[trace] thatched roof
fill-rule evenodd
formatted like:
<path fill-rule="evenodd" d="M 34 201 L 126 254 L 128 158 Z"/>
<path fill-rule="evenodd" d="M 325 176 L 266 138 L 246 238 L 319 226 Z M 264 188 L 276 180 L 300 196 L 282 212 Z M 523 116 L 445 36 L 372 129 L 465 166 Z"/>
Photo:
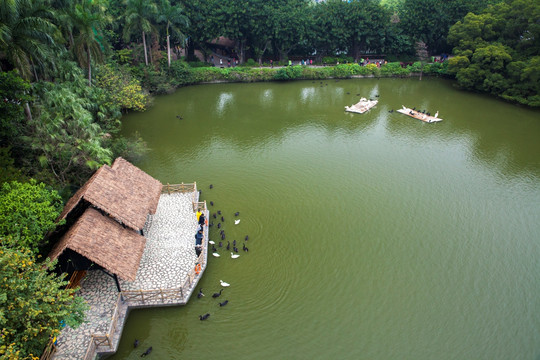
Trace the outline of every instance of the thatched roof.
<path fill-rule="evenodd" d="M 160 197 L 162 185 L 160 182 L 122 158 L 117 158 L 111 167 L 104 165 L 77 191 L 67 203 L 59 219 L 65 219 L 73 209 L 84 199 L 95 207 L 100 209 L 122 223 L 136 230 L 141 230 L 144 226 L 148 214 L 154 214 Z"/>
<path fill-rule="evenodd" d="M 102 214 L 94 208 L 88 208 L 83 214 L 58 242 L 49 255 L 52 260 L 56 259 L 68 248 L 80 254 L 114 274 L 125 280 L 131 281 L 135 280 L 140 261 L 145 247 L 146 239 L 131 229 L 125 228 L 113 219 Z"/>

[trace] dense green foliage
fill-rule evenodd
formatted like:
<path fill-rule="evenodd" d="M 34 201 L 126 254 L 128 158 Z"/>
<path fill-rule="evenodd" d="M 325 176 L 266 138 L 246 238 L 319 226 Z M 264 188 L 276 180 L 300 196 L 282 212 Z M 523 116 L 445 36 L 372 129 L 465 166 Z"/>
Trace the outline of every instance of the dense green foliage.
<path fill-rule="evenodd" d="M 455 45 L 454 52 L 457 56 L 449 60 L 449 71 L 455 74 L 460 86 L 467 89 L 486 92 L 510 100 L 533 106 L 540 106 L 540 22 L 540 3 L 523 0 L 514 0 L 509 3 L 502 3 L 489 7 L 485 11 L 478 15 L 470 13 L 461 21 L 457 22 L 450 30 L 448 37 L 449 41 Z"/>
<path fill-rule="evenodd" d="M 0 189 L 0 238 L 10 238 L 16 247 L 30 250 L 37 253 L 47 232 L 55 229 L 57 225 L 55 221 L 62 209 L 63 203 L 56 191 L 47 190 L 44 183 L 37 184 L 34 180 L 27 183 L 20 183 L 15 181 L 10 183 L 4 183 Z"/>
<path fill-rule="evenodd" d="M 0 345 L 0 359 L 38 359 L 42 352 L 47 341 L 59 334 L 62 323 L 75 327 L 83 321 L 87 306 L 80 297 L 73 296 L 75 290 L 62 288 L 68 283 L 51 272 L 54 264 L 47 260 L 43 262 L 37 262 L 29 250 L 19 249 L 4 246 L 6 239 L 0 239 Z"/>

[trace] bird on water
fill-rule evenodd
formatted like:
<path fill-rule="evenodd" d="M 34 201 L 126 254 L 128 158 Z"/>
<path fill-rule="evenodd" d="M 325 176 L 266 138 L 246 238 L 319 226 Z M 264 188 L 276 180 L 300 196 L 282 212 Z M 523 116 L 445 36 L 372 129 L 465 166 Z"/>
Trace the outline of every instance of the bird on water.
<path fill-rule="evenodd" d="M 222 307 L 227 305 L 229 301 L 228 300 L 224 300 L 226 301 L 219 303 L 219 306 Z"/>
<path fill-rule="evenodd" d="M 149 347 L 146 351 L 141 354 L 141 357 L 144 357 L 150 354 L 152 350 L 152 347 Z"/>
<path fill-rule="evenodd" d="M 222 287 L 229 287 L 230 285 L 229 283 L 225 282 L 222 280 L 220 280 L 220 283 Z"/>
<path fill-rule="evenodd" d="M 211 313 L 208 313 L 204 315 L 199 315 L 199 319 L 202 321 L 207 320 L 209 318 L 210 314 Z"/>
<path fill-rule="evenodd" d="M 201 287 L 197 295 L 197 296 L 200 300 L 200 298 L 205 296 L 202 290 L 203 290 Z"/>
<path fill-rule="evenodd" d="M 221 296 L 221 294 L 223 290 L 222 288 L 219 292 L 220 293 L 215 293 L 211 296 L 214 298 L 218 298 L 217 297 Z"/>
<path fill-rule="evenodd" d="M 135 339 L 133 345 L 134 348 L 137 348 L 139 344 L 139 340 L 137 339 Z"/>
<path fill-rule="evenodd" d="M 234 221 L 235 225 L 239 224 L 241 220 L 239 219 Z"/>
<path fill-rule="evenodd" d="M 231 258 L 235 259 L 239 257 L 241 256 L 238 254 L 234 254 L 232 251 L 231 254 Z"/>

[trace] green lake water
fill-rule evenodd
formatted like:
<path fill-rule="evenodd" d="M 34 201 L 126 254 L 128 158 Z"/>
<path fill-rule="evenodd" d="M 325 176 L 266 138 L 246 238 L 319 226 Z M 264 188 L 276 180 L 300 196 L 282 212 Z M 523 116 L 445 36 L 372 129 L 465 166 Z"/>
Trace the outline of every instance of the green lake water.
<path fill-rule="evenodd" d="M 165 359 L 540 359 L 540 113 L 484 96 L 456 90 L 448 80 L 416 79 L 363 79 L 270 83 L 202 85 L 183 88 L 171 95 L 158 97 L 149 111 L 123 117 L 123 134 L 139 133 L 152 150 L 135 164 L 163 183 L 197 182 L 202 199 L 216 203 L 211 212 L 221 210 L 226 219 L 223 225 L 229 241 L 238 240 L 241 256 L 233 261 L 222 248 L 220 258 L 209 257 L 209 264 L 200 284 L 207 296 L 200 300 L 193 296 L 187 306 L 132 311 L 127 321 L 118 353 L 109 359 L 136 359 L 150 345 L 154 350 L 148 358 Z M 404 106 L 437 112 L 444 122 L 428 124 L 389 110 Z M 379 94 L 379 105 L 364 115 L 343 112 L 345 106 Z M 220 290 L 219 279 L 232 283 L 218 300 L 230 300 L 222 309 L 210 295 Z M 248 254 L 241 252 L 245 235 L 249 235 Z M 198 314 L 212 313 L 208 321 L 199 321 Z M 218 229 L 214 227 L 209 237 L 218 242 Z M 235 226 L 232 221 L 237 210 L 242 223 Z M 136 351 L 131 347 L 135 337 L 142 343 Z"/>

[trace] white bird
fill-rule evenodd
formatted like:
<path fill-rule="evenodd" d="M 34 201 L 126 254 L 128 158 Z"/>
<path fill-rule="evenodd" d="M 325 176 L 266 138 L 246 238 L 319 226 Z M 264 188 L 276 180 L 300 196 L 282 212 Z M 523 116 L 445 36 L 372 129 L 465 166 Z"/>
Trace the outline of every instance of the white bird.
<path fill-rule="evenodd" d="M 237 254 L 234 254 L 232 251 L 231 253 L 231 258 L 235 259 L 239 257 L 241 255 Z"/>
<path fill-rule="evenodd" d="M 235 221 L 235 225 L 239 224 L 240 223 L 240 219 L 236 220 Z"/>
<path fill-rule="evenodd" d="M 439 112 L 437 111 L 434 116 L 436 119 L 438 116 Z"/>
<path fill-rule="evenodd" d="M 211 240 L 209 240 L 209 244 L 214 245 L 215 245 L 215 242 Z"/>
<path fill-rule="evenodd" d="M 229 283 L 225 282 L 222 280 L 220 280 L 220 283 L 222 287 L 229 287 L 230 285 Z"/>
<path fill-rule="evenodd" d="M 211 254 L 215 257 L 220 257 L 220 254 L 216 252 L 215 252 Z"/>

